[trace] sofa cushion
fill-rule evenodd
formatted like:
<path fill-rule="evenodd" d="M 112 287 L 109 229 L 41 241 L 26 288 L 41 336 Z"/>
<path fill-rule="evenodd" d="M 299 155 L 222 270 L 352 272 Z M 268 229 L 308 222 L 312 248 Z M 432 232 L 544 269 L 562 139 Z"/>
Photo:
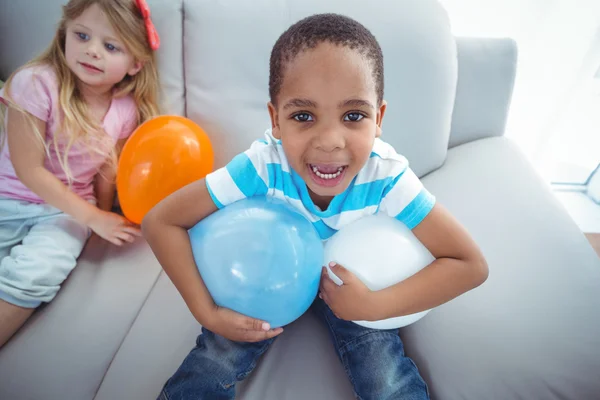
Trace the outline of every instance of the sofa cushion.
<path fill-rule="evenodd" d="M 484 285 L 432 311 L 420 321 L 400 331 L 408 354 L 413 358 L 429 385 L 433 397 L 439 400 L 504 398 L 515 397 L 533 399 L 593 398 L 600 390 L 597 373 L 600 369 L 600 321 L 597 317 L 600 306 L 600 261 L 576 226 L 548 188 L 513 144 L 506 138 L 490 138 L 450 149 L 445 167 L 423 178 L 424 183 L 451 212 L 466 226 L 482 248 L 490 267 L 490 277 Z M 131 399 L 146 399 L 157 395 L 165 381 L 176 369 L 192 347 L 200 328 L 166 276 L 163 273 L 110 369 L 96 400 L 108 400 L 120 393 Z M 309 313 L 288 327 L 266 354 L 254 373 L 239 389 L 240 400 L 292 400 L 310 398 L 351 398 L 352 391 L 323 326 Z"/>
<path fill-rule="evenodd" d="M 31 400 L 81 400 L 93 398 L 111 362 L 156 280 L 160 271 L 158 264 L 147 245 L 141 240 L 132 245 L 118 248 L 93 236 L 79 260 L 78 265 L 65 283 L 55 299 L 48 305 L 39 309 L 20 331 L 0 350 L 0 399 Z"/>
<path fill-rule="evenodd" d="M 185 97 L 184 80 L 183 57 L 183 45 L 182 41 L 183 33 L 183 0 L 148 0 L 148 4 L 151 10 L 151 14 L 152 20 L 160 36 L 161 45 L 157 53 L 158 68 L 159 72 L 161 87 L 161 101 L 163 109 L 163 113 L 169 114 L 184 115 L 185 111 Z"/>
<path fill-rule="evenodd" d="M 195 344 L 196 338 L 202 328 L 193 317 L 168 277 L 163 272 L 110 367 L 95 400 L 111 400 L 119 398 L 137 400 L 156 398 L 167 379 L 172 375 Z M 341 365 L 337 358 L 325 327 L 309 312 L 286 328 L 284 333 L 279 337 L 265 355 L 250 378 L 238 386 L 238 399 L 245 400 L 338 399 L 353 398 L 352 390 Z"/>
<path fill-rule="evenodd" d="M 450 150 L 444 167 L 424 178 L 425 185 L 468 229 L 481 247 L 489 264 L 490 274 L 488 280 L 480 287 L 432 311 L 418 323 L 404 329 L 402 333 L 409 355 L 414 357 L 435 398 L 447 400 L 463 399 L 502 399 L 515 398 L 548 400 L 597 398 L 600 391 L 600 260 L 561 204 L 553 195 L 549 187 L 534 171 L 519 150 L 507 138 L 489 138 L 462 145 Z"/>
<path fill-rule="evenodd" d="M 0 79 L 6 81 L 12 72 L 44 50 L 49 44 L 55 33 L 56 24 L 60 18 L 62 0 L 46 0 L 42 2 L 26 1 L 3 1 L 0 7 Z"/>
<path fill-rule="evenodd" d="M 166 274 L 162 271 L 146 301 L 109 368 L 94 400 L 128 399 L 128 400 L 156 398 L 165 382 L 175 371 L 195 344 L 196 336 L 200 333 L 201 327 L 191 314 L 183 300 Z"/>
<path fill-rule="evenodd" d="M 389 104 L 383 126 L 383 137 L 408 158 L 415 172 L 422 175 L 440 166 L 446 155 L 457 76 L 457 65 L 455 44 L 444 9 L 434 0 L 379 1 L 376 7 L 366 7 L 364 1 L 337 0 L 333 1 L 307 0 L 302 2 L 273 0 L 245 2 L 210 2 L 199 0 L 184 0 L 184 61 L 186 76 L 187 115 L 202 126 L 210 136 L 215 152 L 215 166 L 220 167 L 262 135 L 270 125 L 267 109 L 269 61 L 271 49 L 279 35 L 291 24 L 311 14 L 329 12 L 345 13 L 366 25 L 379 40 L 384 56 L 386 98 Z"/>
<path fill-rule="evenodd" d="M 549 189 L 513 144 L 506 138 L 491 138 L 456 147 L 450 151 L 445 166 L 424 178 L 424 183 L 438 198 L 468 229 L 482 248 L 490 267 L 490 277 L 484 285 L 432 311 L 420 321 L 400 331 L 408 354 L 413 358 L 429 385 L 433 398 L 441 400 L 505 398 L 519 398 L 552 400 L 593 398 L 600 390 L 597 373 L 600 369 L 600 320 L 597 316 L 600 308 L 600 261 Z M 200 328 L 166 276 L 162 275 L 110 368 L 96 400 L 109 400 L 120 394 L 131 400 L 153 398 L 191 349 Z M 266 354 L 251 377 L 239 387 L 239 398 L 245 400 L 291 400 L 311 398 L 352 398 L 351 387 L 335 354 L 326 330 L 308 313 L 289 327 Z"/>
<path fill-rule="evenodd" d="M 508 111 L 511 100 L 515 78 L 517 58 L 517 45 L 514 40 L 505 38 L 480 38 L 465 37 L 457 39 L 458 78 L 456 96 L 453 112 L 449 148 L 486 137 L 499 136 L 504 135 Z"/>

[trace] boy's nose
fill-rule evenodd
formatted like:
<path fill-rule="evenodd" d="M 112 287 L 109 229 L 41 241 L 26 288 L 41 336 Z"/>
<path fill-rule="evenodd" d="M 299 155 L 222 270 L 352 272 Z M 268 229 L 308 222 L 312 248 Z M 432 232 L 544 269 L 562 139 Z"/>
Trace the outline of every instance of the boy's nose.
<path fill-rule="evenodd" d="M 343 132 L 338 128 L 332 127 L 323 130 L 318 133 L 316 140 L 316 147 L 324 151 L 329 152 L 337 150 L 345 147 L 345 138 Z"/>

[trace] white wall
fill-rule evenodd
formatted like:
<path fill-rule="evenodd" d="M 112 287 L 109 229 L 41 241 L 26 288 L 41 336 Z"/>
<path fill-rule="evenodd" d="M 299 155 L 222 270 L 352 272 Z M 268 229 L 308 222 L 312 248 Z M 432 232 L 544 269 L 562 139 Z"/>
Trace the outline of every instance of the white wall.
<path fill-rule="evenodd" d="M 519 45 L 519 61 L 513 101 L 507 126 L 507 135 L 514 138 L 540 169 L 544 169 L 549 160 L 555 158 L 556 146 L 552 145 L 558 135 L 565 135 L 564 126 L 562 130 L 557 129 L 568 112 L 569 105 L 584 83 L 588 83 L 600 62 L 600 46 L 594 46 L 595 41 L 600 42 L 600 0 L 439 0 L 448 11 L 455 35 L 472 36 L 513 37 Z M 586 137 L 576 139 L 582 141 L 590 140 L 585 149 L 577 148 L 579 152 L 588 150 L 595 138 Z M 573 157 L 594 157 L 588 153 L 571 155 Z M 600 139 L 600 126 L 598 126 L 598 136 Z"/>

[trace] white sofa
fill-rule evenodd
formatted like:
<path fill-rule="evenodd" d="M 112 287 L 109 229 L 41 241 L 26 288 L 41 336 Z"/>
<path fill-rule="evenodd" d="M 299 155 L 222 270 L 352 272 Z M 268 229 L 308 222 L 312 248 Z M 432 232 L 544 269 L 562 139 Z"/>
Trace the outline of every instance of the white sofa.
<path fill-rule="evenodd" d="M 423 320 L 399 332 L 436 400 L 524 399 L 559 400 L 600 399 L 600 262 L 581 232 L 514 144 L 503 136 L 516 67 L 516 45 L 512 40 L 453 38 L 445 11 L 433 0 L 381 0 L 376 4 L 355 0 L 224 0 L 149 0 L 162 41 L 159 57 L 166 106 L 170 113 L 189 116 L 209 133 L 216 153 L 216 166 L 222 166 L 235 154 L 244 149 L 268 127 L 267 103 L 268 56 L 276 37 L 293 22 L 312 13 L 342 12 L 366 24 L 380 41 L 384 52 L 388 107 L 383 136 L 407 157 L 429 190 L 467 227 L 484 251 L 491 274 L 484 285 L 430 312 Z M 165 380 L 173 373 L 190 349 L 201 329 L 142 239 L 122 250 L 99 241 L 91 241 L 55 301 L 40 310 L 0 353 L 0 400 L 142 400 L 156 398 Z M 353 394 L 323 327 L 308 313 L 288 328 L 267 353 L 253 375 L 239 387 L 240 400 L 351 399 Z M 59 16 L 61 0 L 0 0 L 0 79 L 5 80 L 12 71 L 47 45 Z"/>

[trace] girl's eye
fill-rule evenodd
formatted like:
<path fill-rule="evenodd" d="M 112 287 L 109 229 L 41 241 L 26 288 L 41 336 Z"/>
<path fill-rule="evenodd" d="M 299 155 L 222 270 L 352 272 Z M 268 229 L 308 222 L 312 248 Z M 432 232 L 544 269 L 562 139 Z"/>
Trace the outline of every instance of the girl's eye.
<path fill-rule="evenodd" d="M 293 116 L 294 119 L 299 122 L 311 122 L 312 120 L 312 116 L 306 113 L 300 113 Z"/>
<path fill-rule="evenodd" d="M 76 34 L 80 40 L 81 40 L 85 41 L 89 39 L 89 35 L 85 34 L 86 33 L 76 32 Z"/>
<path fill-rule="evenodd" d="M 344 117 L 344 121 L 357 122 L 363 119 L 364 117 L 365 116 L 359 113 L 353 112 L 351 113 L 349 113 Z"/>
<path fill-rule="evenodd" d="M 109 43 L 106 43 L 105 45 L 106 49 L 110 51 L 111 52 L 117 51 L 118 49 L 117 47 Z"/>

